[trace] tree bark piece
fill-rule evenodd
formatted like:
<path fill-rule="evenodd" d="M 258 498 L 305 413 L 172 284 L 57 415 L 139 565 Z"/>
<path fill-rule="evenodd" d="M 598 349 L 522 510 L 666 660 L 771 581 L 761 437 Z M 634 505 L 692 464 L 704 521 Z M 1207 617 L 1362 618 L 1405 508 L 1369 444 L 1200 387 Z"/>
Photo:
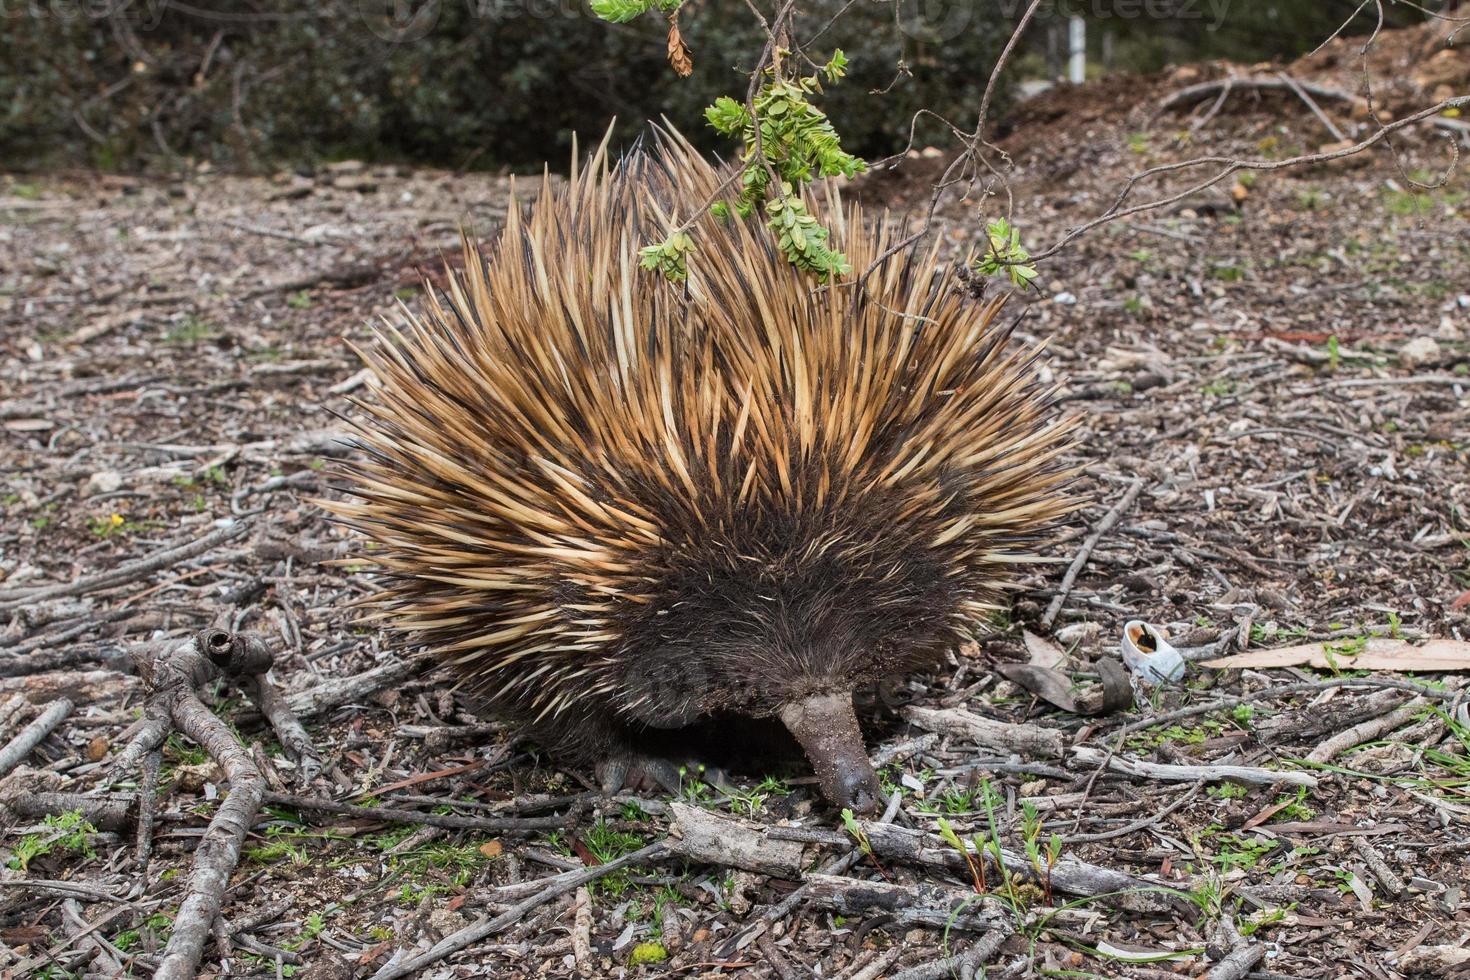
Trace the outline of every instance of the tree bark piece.
<path fill-rule="evenodd" d="M 1065 743 L 1061 732 L 1039 726 L 1021 723 L 1007 723 L 985 718 L 961 708 L 937 709 L 912 706 L 903 711 L 908 720 L 925 729 L 967 739 L 987 747 L 1030 757 L 1056 758 L 1063 755 Z"/>
<path fill-rule="evenodd" d="M 1087 746 L 1076 746 L 1071 751 L 1077 761 L 1091 765 L 1107 765 L 1111 770 L 1135 777 L 1171 781 L 1235 782 L 1256 785 L 1269 785 L 1282 784 L 1317 788 L 1318 780 L 1309 773 L 1271 770 L 1263 768 L 1231 765 L 1206 765 L 1192 766 L 1151 763 L 1109 755 L 1102 750 Z"/>
<path fill-rule="evenodd" d="M 18 694 L 34 703 L 51 701 L 63 697 L 80 704 L 89 704 L 108 700 L 136 692 L 139 678 L 117 670 L 96 669 L 92 670 L 62 670 L 22 676 L 0 678 L 0 695 Z"/>
<path fill-rule="evenodd" d="M 85 821 L 102 831 L 119 832 L 132 828 L 136 823 L 138 796 L 132 793 L 113 793 L 100 796 L 86 796 L 79 794 L 60 792 L 19 792 L 0 800 L 0 807 L 20 820 L 40 820 L 46 817 L 77 811 Z"/>
<path fill-rule="evenodd" d="M 573 902 L 574 920 L 571 935 L 573 957 L 577 972 L 585 976 L 590 975 L 593 968 L 593 955 L 591 946 L 592 906 L 589 892 L 585 886 L 577 889 Z"/>
<path fill-rule="evenodd" d="M 799 842 L 772 837 L 769 828 L 728 817 L 688 804 L 671 801 L 669 805 L 674 818 L 668 842 L 671 851 L 699 863 L 726 866 L 787 879 L 799 877 L 804 863 L 804 846 Z"/>
<path fill-rule="evenodd" d="M 72 711 L 73 705 L 70 700 L 63 698 L 50 704 L 9 742 L 0 751 L 0 777 L 4 777 L 17 767 L 33 749 L 53 731 Z"/>
<path fill-rule="evenodd" d="M 1385 860 L 1371 844 L 1361 837 L 1352 839 L 1352 846 L 1364 861 L 1373 876 L 1394 899 L 1401 897 L 1405 887 L 1403 880 L 1390 868 Z"/>

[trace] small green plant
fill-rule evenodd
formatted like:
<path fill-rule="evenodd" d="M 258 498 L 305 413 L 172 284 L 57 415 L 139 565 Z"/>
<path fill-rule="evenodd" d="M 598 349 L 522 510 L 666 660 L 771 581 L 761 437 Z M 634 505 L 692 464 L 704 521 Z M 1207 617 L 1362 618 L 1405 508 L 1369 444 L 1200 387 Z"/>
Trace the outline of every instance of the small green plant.
<path fill-rule="evenodd" d="M 293 866 L 305 866 L 310 859 L 305 847 L 298 843 L 287 840 L 272 840 L 266 844 L 246 851 L 246 856 L 251 860 L 261 864 L 274 864 L 284 861 Z"/>
<path fill-rule="evenodd" d="M 864 830 L 855 818 L 852 809 L 844 808 L 841 812 L 841 817 L 845 829 L 853 838 L 859 850 L 886 881 L 889 877 L 886 870 L 878 860 L 870 839 Z"/>
<path fill-rule="evenodd" d="M 308 290 L 303 289 L 290 295 L 287 300 L 287 304 L 290 308 L 299 310 L 309 308 L 312 304 L 312 297 Z"/>
<path fill-rule="evenodd" d="M 1041 882 L 1045 901 L 1049 905 L 1053 902 L 1052 872 L 1062 853 L 1063 841 L 1059 835 L 1052 833 L 1043 847 L 1040 841 L 1042 821 L 1034 804 L 1028 801 L 1022 801 L 1022 836 L 1024 849 L 1037 879 Z"/>
<path fill-rule="evenodd" d="M 974 890 L 977 895 L 985 895 L 988 890 L 985 858 L 983 853 L 973 853 L 965 842 L 954 830 L 951 824 L 943 817 L 938 817 L 937 824 L 941 838 L 958 852 L 965 862 L 971 877 Z"/>
<path fill-rule="evenodd" d="M 63 813 L 48 815 L 42 820 L 43 830 L 24 836 L 14 848 L 8 866 L 15 870 L 26 872 L 31 861 L 57 851 L 81 855 L 89 859 L 97 857 L 90 841 L 98 829 L 85 819 L 79 809 Z"/>
<path fill-rule="evenodd" d="M 590 852 L 602 863 L 606 863 L 644 846 L 646 842 L 641 836 L 612 827 L 605 818 L 600 818 L 588 830 L 584 837 L 584 842 Z"/>
<path fill-rule="evenodd" d="M 1328 198 L 1326 194 L 1316 188 L 1310 188 L 1298 192 L 1297 203 L 1302 210 L 1321 210 L 1328 204 Z"/>
<path fill-rule="evenodd" d="M 1238 868 L 1250 868 L 1255 866 L 1261 858 L 1276 848 L 1273 842 L 1254 838 L 1248 839 L 1235 835 L 1226 834 L 1217 836 L 1218 852 L 1209 860 L 1225 872 Z"/>
<path fill-rule="evenodd" d="M 867 856 L 874 855 L 871 843 L 866 833 L 856 821 L 853 811 L 849 808 L 844 808 L 841 812 L 841 817 L 845 829 L 854 839 L 861 853 Z"/>
<path fill-rule="evenodd" d="M 692 778 L 687 767 L 681 766 L 678 771 L 680 782 L 680 796 L 687 802 L 699 805 L 708 805 L 713 799 L 713 789 L 703 778 L 704 767 L 700 765 L 697 772 Z"/>
<path fill-rule="evenodd" d="M 1335 373 L 1338 369 L 1341 361 L 1340 347 L 1340 343 L 1336 335 L 1330 335 L 1327 341 L 1328 370 Z"/>
<path fill-rule="evenodd" d="M 1139 155 L 1143 155 L 1149 152 L 1150 146 L 1150 134 L 1143 132 L 1133 132 L 1127 138 L 1127 145 L 1130 152 Z"/>
<path fill-rule="evenodd" d="M 213 324 L 208 321 L 190 314 L 180 325 L 167 332 L 164 337 L 165 343 L 173 345 L 191 345 L 217 336 L 217 331 Z"/>
<path fill-rule="evenodd" d="M 1298 903 L 1293 902 L 1285 908 L 1263 910 L 1238 923 L 1238 933 L 1243 938 L 1249 938 L 1260 930 L 1285 921 L 1287 914 L 1296 909 Z"/>
<path fill-rule="evenodd" d="M 88 530 L 95 536 L 102 539 L 125 535 L 137 531 L 140 525 L 125 518 L 122 514 L 114 512 L 108 515 L 91 518 L 88 522 Z"/>
<path fill-rule="evenodd" d="M 1279 798 L 1277 803 L 1282 804 L 1276 815 L 1286 820 L 1297 821 L 1311 821 L 1316 815 L 1316 811 L 1306 802 L 1308 798 L 1308 792 L 1306 787 L 1302 786 L 1297 788 L 1297 792 L 1294 798 L 1284 797 Z"/>
<path fill-rule="evenodd" d="M 986 222 L 987 251 L 974 261 L 975 271 L 984 276 L 991 276 L 1003 272 L 1017 288 L 1033 285 L 1038 272 L 1030 262 L 1029 251 L 1021 244 L 1018 230 L 1012 227 L 1007 218 L 999 217 Z"/>

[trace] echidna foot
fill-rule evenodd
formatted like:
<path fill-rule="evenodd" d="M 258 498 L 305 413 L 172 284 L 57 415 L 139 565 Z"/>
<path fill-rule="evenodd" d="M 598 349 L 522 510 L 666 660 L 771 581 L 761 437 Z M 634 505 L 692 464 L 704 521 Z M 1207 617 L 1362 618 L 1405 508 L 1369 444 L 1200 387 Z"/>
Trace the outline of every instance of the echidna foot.
<path fill-rule="evenodd" d="M 701 765 L 681 764 L 665 757 L 634 752 L 630 753 L 611 755 L 595 766 L 595 773 L 602 791 L 609 794 L 621 791 L 642 792 L 662 790 L 676 796 L 683 795 L 690 785 L 702 781 L 723 789 L 729 782 L 721 769 Z"/>

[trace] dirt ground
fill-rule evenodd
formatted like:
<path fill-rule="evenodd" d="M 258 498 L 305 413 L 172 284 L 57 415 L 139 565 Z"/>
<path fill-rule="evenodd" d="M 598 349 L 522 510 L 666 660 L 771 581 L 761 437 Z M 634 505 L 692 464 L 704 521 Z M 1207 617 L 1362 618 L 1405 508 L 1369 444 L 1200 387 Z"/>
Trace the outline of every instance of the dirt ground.
<path fill-rule="evenodd" d="M 522 909 L 556 875 L 596 867 L 665 838 L 674 814 L 669 796 L 599 797 L 587 773 L 562 771 L 428 673 L 409 673 L 349 605 L 369 588 L 347 539 L 310 500 L 327 491 L 322 459 L 343 453 L 338 419 L 367 388 L 349 344 L 416 293 L 465 228 L 491 233 L 507 208 L 508 178 L 339 164 L 312 174 L 148 180 L 86 174 L 0 177 L 0 704 L 5 740 L 63 695 L 76 705 L 0 788 L 6 819 L 0 843 L 0 970 L 12 976 L 150 975 L 170 934 L 197 847 L 224 794 L 222 773 L 193 742 L 175 734 L 164 746 L 151 858 L 140 864 L 133 829 L 19 812 L 20 795 L 94 793 L 138 726 L 144 688 L 123 654 L 130 642 L 187 637 L 208 626 L 260 632 L 279 650 L 274 671 L 322 753 L 325 774 L 310 785 L 235 687 L 214 684 L 212 704 L 249 741 L 273 791 L 353 803 L 345 814 L 269 801 L 250 830 L 204 969 L 229 976 L 380 976 L 481 917 L 506 919 L 494 933 L 412 976 L 905 976 L 1198 976 L 1235 967 L 1225 954 L 1262 954 L 1225 978 L 1450 976 L 1470 958 L 1470 728 L 1461 673 L 1368 672 L 1353 666 L 1372 641 L 1470 640 L 1470 177 L 1452 164 L 1458 129 L 1422 126 L 1352 160 L 1271 173 L 1091 232 L 1042 265 L 1039 289 L 1019 298 L 1020 336 L 1045 340 L 1066 407 L 1083 415 L 1086 509 L 1060 534 L 1004 621 L 942 673 L 900 681 L 867 719 L 900 830 L 993 839 L 1018 855 L 1055 838 L 1062 862 L 1147 879 L 1160 902 L 990 872 L 981 898 L 956 849 L 933 835 L 920 858 L 867 853 L 798 767 L 742 773 L 732 794 L 689 781 L 689 802 L 784 830 L 812 866 L 873 884 L 849 906 L 797 890 L 800 878 L 660 857 Z M 1015 222 L 1034 251 L 1111 203 L 1129 172 L 1202 152 L 1277 160 L 1335 140 L 1291 91 L 1241 91 L 1161 110 L 1171 93 L 1246 67 L 1192 66 L 1153 78 L 1109 80 L 1025 102 L 1005 125 Z M 1062 711 L 992 668 L 1037 657 L 1022 631 L 1051 637 L 1084 692 L 1133 618 L 1156 624 L 1193 656 L 1325 641 L 1326 665 L 1189 671 L 1184 682 L 1105 716 Z M 1424 31 L 1387 38 L 1372 67 L 1388 115 L 1470 86 L 1470 52 L 1439 54 Z M 928 736 L 911 709 L 959 710 L 1062 734 L 1060 758 L 1002 751 L 937 722 Z M 854 189 L 870 201 L 921 214 L 944 155 L 916 153 L 897 174 L 872 174 Z M 1355 43 L 1338 42 L 1292 70 L 1294 77 L 1350 92 L 1361 87 Z M 1005 206 L 978 187 L 939 206 L 956 256 L 973 245 L 980 217 Z M 1312 763 L 1312 752 L 1351 726 L 1388 715 L 1398 723 Z M 374 816 L 382 806 L 482 821 L 457 828 Z M 1360 111 L 1324 97 L 1319 108 L 1350 136 L 1370 131 Z M 29 590 L 118 570 L 118 577 L 40 601 Z M 1110 769 L 1114 759 L 1187 767 L 1173 780 Z M 1264 782 L 1201 776 L 1205 763 L 1274 771 Z M 141 567 L 126 564 L 212 534 L 209 549 Z M 1092 546 L 1052 623 L 1045 620 L 1074 556 Z M 919 885 L 939 887 L 941 914 L 923 924 Z M 110 789 L 137 796 L 140 777 L 128 772 Z"/>

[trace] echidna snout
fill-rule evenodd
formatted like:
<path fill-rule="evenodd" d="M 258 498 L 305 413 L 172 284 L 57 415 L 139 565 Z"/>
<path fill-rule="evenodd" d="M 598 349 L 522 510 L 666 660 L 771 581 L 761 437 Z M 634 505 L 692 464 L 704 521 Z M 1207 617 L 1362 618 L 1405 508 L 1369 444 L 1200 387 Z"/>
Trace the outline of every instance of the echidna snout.
<path fill-rule="evenodd" d="M 815 694 L 784 706 L 779 713 L 780 719 L 799 742 L 812 765 L 824 796 L 836 806 L 848 808 L 858 813 L 869 813 L 877 809 L 881 796 L 878 780 L 865 751 L 851 695 L 845 692 Z"/>

